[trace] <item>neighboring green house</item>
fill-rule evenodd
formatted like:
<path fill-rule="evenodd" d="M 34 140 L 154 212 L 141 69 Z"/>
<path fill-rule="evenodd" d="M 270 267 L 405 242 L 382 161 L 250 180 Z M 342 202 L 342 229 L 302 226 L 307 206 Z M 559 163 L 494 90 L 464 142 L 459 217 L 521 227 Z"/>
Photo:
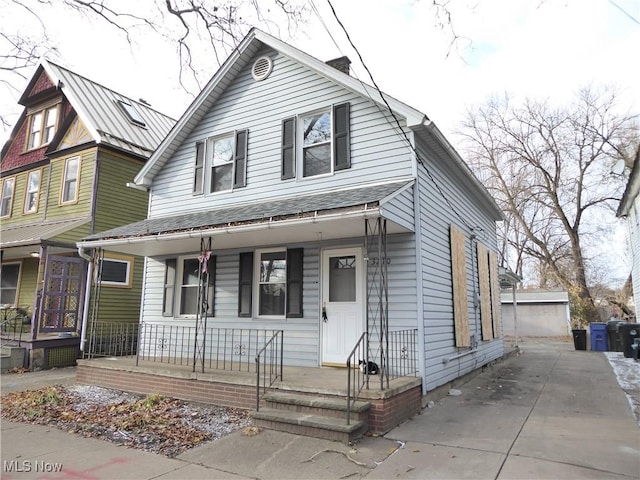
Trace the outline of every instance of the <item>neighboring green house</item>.
<path fill-rule="evenodd" d="M 26 348 L 25 365 L 32 369 L 73 364 L 88 340 L 82 324 L 94 326 L 105 323 L 138 324 L 142 278 L 142 257 L 100 251 L 93 259 L 77 251 L 76 241 L 90 234 L 146 218 L 148 202 L 147 192 L 127 186 L 174 124 L 174 120 L 152 109 L 143 100 L 135 101 L 44 59 L 37 68 L 19 101 L 24 109 L 1 153 L 0 161 L 1 283 L 0 296 L 3 344 L 13 341 Z M 93 300 L 99 296 L 99 307 Z"/>

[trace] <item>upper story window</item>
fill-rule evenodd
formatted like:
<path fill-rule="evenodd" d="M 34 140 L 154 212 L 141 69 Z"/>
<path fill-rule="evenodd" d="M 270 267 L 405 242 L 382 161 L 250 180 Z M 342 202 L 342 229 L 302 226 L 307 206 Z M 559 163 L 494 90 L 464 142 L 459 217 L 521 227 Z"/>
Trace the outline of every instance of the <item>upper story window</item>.
<path fill-rule="evenodd" d="M 23 213 L 35 213 L 38 209 L 38 203 L 40 186 L 41 174 L 41 170 L 40 169 L 29 172 L 27 180 L 27 184 L 25 194 L 25 199 Z"/>
<path fill-rule="evenodd" d="M 1 200 L 0 209 L 0 217 L 7 217 L 11 215 L 14 188 L 15 186 L 15 177 L 11 177 L 3 179 L 2 184 Z"/>
<path fill-rule="evenodd" d="M 80 167 L 80 157 L 78 156 L 66 159 L 64 169 L 61 197 L 61 203 L 69 203 L 77 201 L 78 195 L 78 190 Z"/>
<path fill-rule="evenodd" d="M 52 140 L 56 130 L 57 118 L 58 114 L 56 105 L 39 111 L 31 115 L 30 119 L 30 123 L 28 141 L 27 145 L 28 149 L 33 149 L 47 144 Z"/>
<path fill-rule="evenodd" d="M 282 124 L 281 171 L 281 179 L 312 177 L 325 174 L 330 174 L 338 170 L 350 168 L 350 103 L 344 103 L 333 107 L 285 119 Z"/>
<path fill-rule="evenodd" d="M 208 138 L 205 142 L 197 142 L 194 169 L 193 194 L 201 194 L 205 192 L 205 184 L 207 193 L 229 191 L 233 189 L 246 186 L 247 130 L 241 130 L 230 134 Z"/>
<path fill-rule="evenodd" d="M 1 265 L 1 277 L 2 279 L 0 287 L 0 305 L 11 305 L 15 306 L 17 303 L 17 298 L 20 270 L 20 263 L 5 263 Z"/>

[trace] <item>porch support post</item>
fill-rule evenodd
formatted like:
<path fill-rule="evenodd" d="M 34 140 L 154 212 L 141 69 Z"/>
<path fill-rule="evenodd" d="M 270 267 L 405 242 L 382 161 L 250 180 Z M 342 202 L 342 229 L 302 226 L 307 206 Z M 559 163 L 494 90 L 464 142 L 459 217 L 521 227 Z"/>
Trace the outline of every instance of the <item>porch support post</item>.
<path fill-rule="evenodd" d="M 366 268 L 367 288 L 366 299 L 367 323 L 366 327 L 368 335 L 366 349 L 368 359 L 374 359 L 378 362 L 380 369 L 380 388 L 385 390 L 385 379 L 387 389 L 389 384 L 388 331 L 388 291 L 387 268 L 388 263 L 386 235 L 386 220 L 380 217 L 374 219 L 365 219 L 366 250 L 365 254 Z"/>
<path fill-rule="evenodd" d="M 199 360 L 202 373 L 204 373 L 206 340 L 207 317 L 209 309 L 208 299 L 209 283 L 209 271 L 208 266 L 212 245 L 211 236 L 207 239 L 201 238 L 201 254 L 198 258 L 199 262 L 198 274 L 199 280 L 198 287 L 196 311 L 196 318 L 194 339 L 193 362 L 193 367 L 192 371 L 195 372 L 196 366 Z"/>

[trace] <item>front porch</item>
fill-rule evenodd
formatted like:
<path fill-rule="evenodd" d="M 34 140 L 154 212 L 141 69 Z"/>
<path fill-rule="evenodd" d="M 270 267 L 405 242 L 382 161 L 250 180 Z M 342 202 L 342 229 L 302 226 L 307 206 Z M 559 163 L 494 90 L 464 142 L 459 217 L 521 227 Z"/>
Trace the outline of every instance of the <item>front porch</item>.
<path fill-rule="evenodd" d="M 191 365 L 168 364 L 139 359 L 134 356 L 97 358 L 78 360 L 77 382 L 143 394 L 155 393 L 184 400 L 256 410 L 258 378 L 255 372 L 207 368 L 194 370 Z M 364 387 L 358 397 L 359 402 L 369 404 L 365 431 L 384 433 L 420 411 L 421 405 L 422 382 L 420 377 L 406 376 L 390 379 L 383 389 L 379 375 L 370 375 L 368 388 Z M 276 380 L 269 389 L 269 393 L 287 393 L 309 398 L 309 402 L 295 401 L 294 410 L 301 412 L 308 420 L 312 415 L 302 403 L 307 403 L 310 410 L 319 410 L 320 399 L 324 399 L 325 403 L 344 404 L 344 408 L 338 410 L 345 411 L 348 397 L 346 368 L 332 367 L 304 367 L 284 366 L 281 379 Z M 311 435 L 312 427 L 298 420 L 290 432 Z M 260 407 L 260 411 L 271 409 L 266 396 Z M 339 413 L 342 418 L 343 430 L 347 424 L 346 417 Z M 343 439 L 337 436 L 324 438 Z"/>

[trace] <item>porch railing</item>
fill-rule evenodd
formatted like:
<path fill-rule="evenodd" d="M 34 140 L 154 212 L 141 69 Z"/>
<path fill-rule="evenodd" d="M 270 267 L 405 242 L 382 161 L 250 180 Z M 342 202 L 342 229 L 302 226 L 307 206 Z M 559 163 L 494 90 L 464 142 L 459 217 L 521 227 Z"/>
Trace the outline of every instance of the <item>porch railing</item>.
<path fill-rule="evenodd" d="M 418 375 L 417 329 L 407 329 L 388 332 L 382 359 L 374 358 L 369 356 L 370 347 L 368 333 L 363 333 L 357 342 L 347 360 L 347 424 L 350 424 L 352 407 L 358 399 L 363 388 L 369 389 L 369 378 L 372 373 L 366 368 L 360 368 L 359 362 L 363 361 L 366 365 L 370 361 L 375 361 L 379 369 L 380 385 L 381 389 L 389 388 L 389 381 L 397 378 Z"/>
<path fill-rule="evenodd" d="M 123 356 L 135 355 L 137 353 L 140 323 L 108 322 L 96 322 L 91 325 L 88 337 L 87 344 L 84 349 L 84 354 L 85 358 Z"/>
<path fill-rule="evenodd" d="M 253 360 L 260 350 L 276 332 L 275 330 L 244 329 L 238 328 L 220 328 L 208 327 L 204 334 L 205 342 L 203 346 L 204 360 L 204 367 L 219 370 L 252 372 L 255 364 Z M 196 327 L 142 323 L 140 328 L 136 364 L 141 360 L 174 365 L 192 366 L 195 343 Z"/>
<path fill-rule="evenodd" d="M 387 349 L 388 355 L 387 367 L 384 373 L 388 379 L 392 380 L 396 378 L 411 376 L 418 376 L 418 358 L 417 343 L 418 329 L 407 329 L 405 330 L 388 331 L 388 336 L 389 340 Z"/>
<path fill-rule="evenodd" d="M 0 319 L 0 335 L 2 339 L 2 345 L 12 344 L 17 341 L 17 346 L 21 345 L 23 334 L 28 334 L 31 329 L 31 316 L 25 308 L 17 307 L 6 307 L 2 309 Z"/>
<path fill-rule="evenodd" d="M 272 336 L 265 344 L 256 355 L 255 359 L 256 369 L 256 411 L 259 411 L 260 400 L 270 386 L 271 387 L 276 380 L 282 381 L 283 377 L 283 329 L 275 332 Z"/>
<path fill-rule="evenodd" d="M 369 375 L 365 370 L 360 368 L 359 363 L 361 361 L 368 362 L 368 335 L 365 331 L 358 340 L 347 360 L 347 424 L 350 424 L 351 414 L 351 410 L 364 386 L 368 386 Z"/>

